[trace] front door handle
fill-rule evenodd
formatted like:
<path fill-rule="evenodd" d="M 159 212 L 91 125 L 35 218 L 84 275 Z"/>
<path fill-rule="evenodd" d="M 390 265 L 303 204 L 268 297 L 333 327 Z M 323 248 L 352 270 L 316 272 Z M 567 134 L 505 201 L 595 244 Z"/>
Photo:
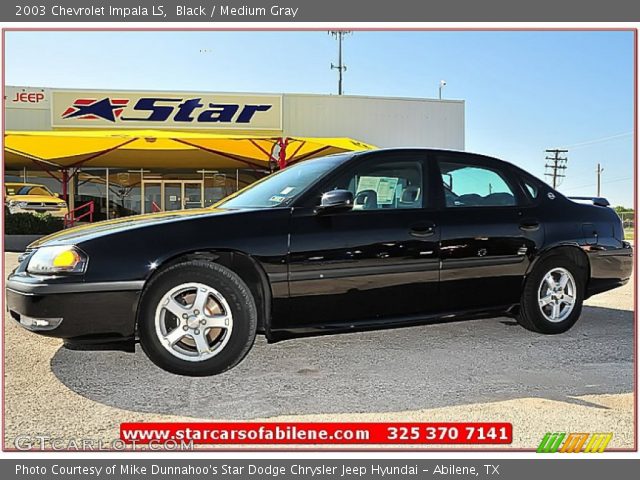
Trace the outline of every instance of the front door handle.
<path fill-rule="evenodd" d="M 410 230 L 409 232 L 411 236 L 422 238 L 431 236 L 435 234 L 436 225 L 432 223 L 417 223 L 410 226 Z"/>
<path fill-rule="evenodd" d="M 537 231 L 540 227 L 540 223 L 536 220 L 528 219 L 530 220 L 524 220 L 520 223 L 519 228 L 524 231 Z"/>

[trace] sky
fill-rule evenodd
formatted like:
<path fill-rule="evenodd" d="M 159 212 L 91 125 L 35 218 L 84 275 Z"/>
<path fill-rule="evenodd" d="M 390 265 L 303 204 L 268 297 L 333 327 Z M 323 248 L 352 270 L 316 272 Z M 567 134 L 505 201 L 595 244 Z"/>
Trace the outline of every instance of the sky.
<path fill-rule="evenodd" d="M 602 194 L 614 205 L 633 206 L 634 33 L 623 31 L 495 32 L 355 31 L 344 39 L 344 94 L 437 98 L 440 79 L 446 81 L 442 98 L 465 100 L 466 150 L 503 158 L 544 179 L 545 149 L 568 147 L 568 170 L 559 190 L 568 195 L 596 195 L 596 169 L 599 162 L 602 168 Z M 5 82 L 10 85 L 69 88 L 296 93 L 336 93 L 337 71 L 329 69 L 331 62 L 337 63 L 337 41 L 325 31 L 257 32 L 28 32 L 6 32 L 5 53 Z"/>

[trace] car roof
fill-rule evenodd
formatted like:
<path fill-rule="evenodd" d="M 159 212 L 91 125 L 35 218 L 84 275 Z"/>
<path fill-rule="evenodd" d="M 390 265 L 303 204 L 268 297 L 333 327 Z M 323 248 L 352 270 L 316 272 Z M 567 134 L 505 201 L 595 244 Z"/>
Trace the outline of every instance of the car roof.
<path fill-rule="evenodd" d="M 409 153 L 413 152 L 439 154 L 447 154 L 466 155 L 481 159 L 486 159 L 495 162 L 503 163 L 509 165 L 514 165 L 511 163 L 497 158 L 482 154 L 462 150 L 419 147 L 392 147 L 388 148 L 383 148 L 372 150 L 366 150 L 354 152 L 354 156 L 363 156 L 381 153 Z"/>
<path fill-rule="evenodd" d="M 511 162 L 487 155 L 461 150 L 418 147 L 394 147 L 392 148 L 383 148 L 372 150 L 366 150 L 354 152 L 352 157 L 363 157 L 369 155 L 374 155 L 377 153 L 420 153 L 445 154 L 466 155 L 481 160 L 486 160 L 504 168 L 510 168 L 514 170 L 518 173 L 533 181 L 542 185 L 542 181 L 521 167 Z"/>

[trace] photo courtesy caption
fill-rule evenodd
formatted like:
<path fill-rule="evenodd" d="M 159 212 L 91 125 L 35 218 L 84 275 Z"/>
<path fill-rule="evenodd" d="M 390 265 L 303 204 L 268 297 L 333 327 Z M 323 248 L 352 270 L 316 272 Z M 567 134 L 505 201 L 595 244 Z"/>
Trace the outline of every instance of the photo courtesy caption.
<path fill-rule="evenodd" d="M 323 476 L 334 476 L 338 477 L 355 476 L 363 476 L 369 473 L 381 476 L 390 475 L 417 475 L 419 471 L 418 465 L 386 466 L 375 464 L 368 466 L 336 466 L 330 465 L 308 466 L 294 464 L 287 467 L 279 465 L 231 465 L 227 464 L 198 466 L 162 466 L 154 464 L 149 467 L 140 465 L 127 464 L 104 466 L 52 465 L 50 469 L 45 466 L 32 466 L 17 464 L 15 468 L 15 474 L 23 476 L 40 475 L 78 475 L 95 476 L 120 474 L 125 475 L 164 475 L 168 474 L 177 475 L 218 475 L 222 476 L 255 475 L 275 477 L 288 474 L 308 477 Z"/>

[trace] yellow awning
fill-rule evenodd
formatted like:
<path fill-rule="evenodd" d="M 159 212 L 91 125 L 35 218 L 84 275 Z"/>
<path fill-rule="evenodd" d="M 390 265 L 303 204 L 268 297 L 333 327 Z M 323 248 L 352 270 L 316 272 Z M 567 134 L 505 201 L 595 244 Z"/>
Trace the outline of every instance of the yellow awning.
<path fill-rule="evenodd" d="M 89 131 L 5 131 L 5 169 L 30 168 L 39 165 L 44 168 L 60 169 L 74 167 L 169 169 L 189 169 L 206 168 L 225 169 L 246 168 L 267 169 L 275 146 L 282 143 L 281 137 L 225 135 L 189 132 L 146 130 L 93 130 Z M 286 156 L 287 164 L 313 157 L 343 152 L 374 149 L 376 147 L 348 138 L 322 138 L 288 137 L 286 141 Z"/>

